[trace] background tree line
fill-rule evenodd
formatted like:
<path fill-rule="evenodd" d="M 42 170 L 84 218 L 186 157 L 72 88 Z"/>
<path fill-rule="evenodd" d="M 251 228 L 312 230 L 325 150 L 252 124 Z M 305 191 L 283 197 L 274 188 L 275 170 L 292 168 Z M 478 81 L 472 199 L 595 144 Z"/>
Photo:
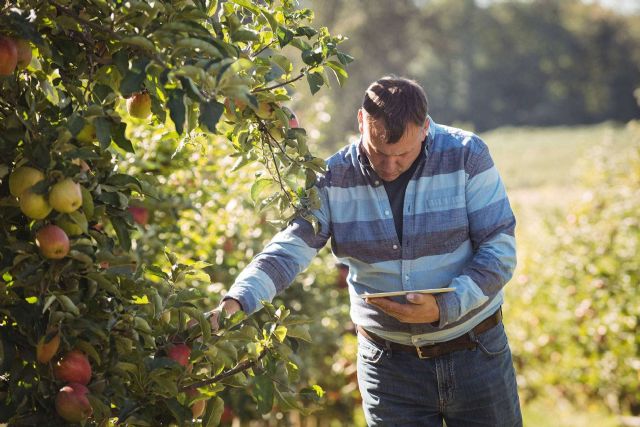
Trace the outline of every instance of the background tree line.
<path fill-rule="evenodd" d="M 317 17 L 331 29 L 348 35 L 349 39 L 344 45 L 357 60 L 349 70 L 349 78 L 342 89 L 337 84 L 320 99 L 302 99 L 300 103 L 309 119 L 318 125 L 317 138 L 334 149 L 345 142 L 344 134 L 355 131 L 355 113 L 366 85 L 380 76 L 391 73 L 414 77 L 427 89 L 432 117 L 440 123 L 463 124 L 480 132 L 502 126 L 547 126 L 598 123 L 606 120 L 627 121 L 640 114 L 632 93 L 640 84 L 640 15 L 622 14 L 596 4 L 587 4 L 577 0 L 545 0 L 492 2 L 484 6 L 473 0 L 399 0 L 392 3 L 357 0 L 327 0 L 312 3 Z"/>

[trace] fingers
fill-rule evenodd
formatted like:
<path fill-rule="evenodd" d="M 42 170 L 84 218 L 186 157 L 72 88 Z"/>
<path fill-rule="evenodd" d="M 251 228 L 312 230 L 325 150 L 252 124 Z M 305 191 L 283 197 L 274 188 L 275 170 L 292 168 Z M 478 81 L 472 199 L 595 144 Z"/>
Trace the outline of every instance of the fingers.
<path fill-rule="evenodd" d="M 439 312 L 435 298 L 431 295 L 425 294 L 408 294 L 407 297 L 409 304 L 401 304 L 387 298 L 369 298 L 365 299 L 366 302 L 377 307 L 387 314 L 404 323 L 426 323 L 435 321 L 439 319 Z"/>
<path fill-rule="evenodd" d="M 219 323 L 218 321 L 220 313 L 220 308 L 217 308 L 205 314 L 208 318 L 210 322 L 212 332 L 217 332 L 219 328 Z"/>
<path fill-rule="evenodd" d="M 366 302 L 375 306 L 379 308 L 386 313 L 396 318 L 401 321 L 408 315 L 410 310 L 409 306 L 402 304 L 397 303 L 387 298 L 367 298 Z"/>

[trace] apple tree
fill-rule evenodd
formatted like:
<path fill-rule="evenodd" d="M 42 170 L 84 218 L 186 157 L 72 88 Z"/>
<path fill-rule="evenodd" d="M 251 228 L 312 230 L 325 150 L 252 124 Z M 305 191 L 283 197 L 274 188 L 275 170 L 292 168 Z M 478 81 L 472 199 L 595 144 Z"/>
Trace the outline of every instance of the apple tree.
<path fill-rule="evenodd" d="M 328 82 L 328 71 L 341 82 L 347 76 L 344 67 L 352 58 L 337 49 L 342 39 L 312 26 L 313 12 L 290 1 L 244 1 L 180 0 L 110 2 L 17 0 L 0 5 L 0 422 L 16 425 L 78 423 L 104 425 L 114 422 L 129 425 L 189 424 L 218 425 L 223 412 L 222 392 L 229 385 L 248 386 L 261 413 L 278 403 L 304 409 L 305 399 L 312 400 L 323 393 L 319 386 L 296 390 L 296 365 L 291 360 L 290 337 L 307 338 L 306 326 L 286 308 L 266 305 L 262 319 L 245 319 L 242 313 L 223 320 L 220 331 L 213 334 L 201 308 L 212 304 L 192 283 L 211 279 L 213 270 L 202 252 L 180 256 L 180 244 L 162 251 L 145 254 L 144 227 L 150 221 L 148 203 L 167 203 L 160 187 L 173 178 L 162 175 L 164 166 L 135 168 L 130 161 L 143 142 L 131 125 L 143 121 L 159 130 L 158 150 L 172 150 L 168 163 L 193 143 L 227 145 L 235 167 L 257 167 L 250 193 L 260 207 L 274 209 L 281 224 L 300 214 L 315 224 L 310 212 L 318 202 L 313 185 L 324 164 L 309 151 L 305 132 L 282 104 L 290 100 L 290 88 L 305 81 L 313 94 Z"/>

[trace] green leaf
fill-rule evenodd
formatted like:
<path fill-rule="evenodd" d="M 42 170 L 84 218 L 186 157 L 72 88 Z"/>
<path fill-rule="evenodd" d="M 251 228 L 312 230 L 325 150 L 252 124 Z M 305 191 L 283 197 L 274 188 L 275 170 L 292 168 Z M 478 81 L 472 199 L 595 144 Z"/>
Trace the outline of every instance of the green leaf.
<path fill-rule="evenodd" d="M 354 59 L 353 57 L 347 54 L 342 52 L 338 52 L 336 55 L 341 63 L 344 65 L 346 65 L 352 62 Z"/>
<path fill-rule="evenodd" d="M 277 341 L 283 342 L 287 335 L 287 327 L 280 325 L 274 330 L 273 335 L 279 340 Z"/>
<path fill-rule="evenodd" d="M 324 395 L 324 391 L 321 386 L 317 385 L 313 385 L 313 386 L 302 389 L 299 394 L 302 400 L 311 401 L 317 404 Z"/>
<path fill-rule="evenodd" d="M 130 175 L 124 174 L 114 174 L 107 179 L 106 183 L 113 186 L 121 188 L 133 189 L 141 193 L 143 192 L 141 184 L 139 180 L 134 177 Z"/>
<path fill-rule="evenodd" d="M 131 241 L 128 227 L 126 221 L 121 217 L 110 217 L 110 220 L 115 231 L 120 245 L 125 251 L 129 251 L 131 248 Z"/>
<path fill-rule="evenodd" d="M 348 78 L 348 74 L 341 65 L 340 63 L 333 61 L 328 61 L 326 65 L 330 67 L 333 70 L 336 77 L 340 85 L 342 86 L 347 79 Z"/>
<path fill-rule="evenodd" d="M 202 419 L 202 427 L 211 427 L 218 426 L 220 423 L 221 417 L 224 411 L 224 401 L 220 397 L 216 396 L 215 398 L 210 399 L 207 403 L 205 412 Z"/>
<path fill-rule="evenodd" d="M 294 39 L 295 34 L 290 30 L 287 28 L 283 26 L 279 26 L 276 32 L 276 33 L 280 47 L 283 47 L 290 43 L 295 42 L 293 41 L 298 39 Z"/>
<path fill-rule="evenodd" d="M 323 85 L 324 83 L 324 77 L 319 73 L 308 73 L 307 78 L 310 90 L 312 94 L 314 94 L 318 92 Z"/>
<path fill-rule="evenodd" d="M 56 295 L 57 300 L 58 300 L 64 309 L 64 310 L 73 314 L 77 316 L 81 315 L 78 308 L 68 296 L 64 295 Z"/>
<path fill-rule="evenodd" d="M 127 98 L 131 96 L 133 93 L 138 92 L 143 89 L 143 84 L 146 77 L 146 68 L 150 61 L 148 58 L 140 58 L 135 61 L 122 80 L 120 84 L 120 91 L 123 97 Z"/>
<path fill-rule="evenodd" d="M 301 55 L 304 63 L 308 65 L 315 66 L 322 63 L 324 58 L 322 50 L 320 47 L 310 50 L 304 50 Z"/>
<path fill-rule="evenodd" d="M 107 118 L 103 117 L 96 117 L 93 122 L 96 130 L 96 135 L 102 149 L 105 150 L 108 148 L 111 142 L 111 125 Z"/>
<path fill-rule="evenodd" d="M 309 39 L 318 33 L 319 32 L 315 29 L 311 27 L 307 26 L 302 26 L 296 29 L 296 34 L 301 36 L 305 36 Z"/>
<path fill-rule="evenodd" d="M 88 222 L 86 216 L 81 212 L 77 210 L 68 214 L 67 214 L 73 222 L 77 224 L 85 234 L 88 232 Z"/>
<path fill-rule="evenodd" d="M 278 23 L 276 19 L 273 14 L 264 9 L 261 11 L 269 23 L 270 26 L 272 30 L 272 32 L 276 33 L 278 29 Z"/>
<path fill-rule="evenodd" d="M 265 414 L 271 411 L 273 406 L 274 396 L 274 385 L 270 378 L 266 376 L 258 376 L 255 380 L 255 387 L 254 398 L 256 401 L 258 410 L 261 414 Z"/>
<path fill-rule="evenodd" d="M 186 120 L 186 108 L 184 100 L 184 91 L 178 89 L 170 92 L 168 101 L 167 105 L 170 111 L 170 116 L 175 125 L 176 131 L 180 136 L 183 133 Z"/>
<path fill-rule="evenodd" d="M 98 352 L 93 345 L 86 341 L 82 340 L 78 340 L 74 345 L 92 358 L 97 365 L 101 365 L 101 360 L 100 356 Z"/>
<path fill-rule="evenodd" d="M 247 0 L 231 0 L 232 2 L 245 8 L 254 14 L 260 14 L 261 12 L 260 8 L 254 5 L 251 1 Z"/>
<path fill-rule="evenodd" d="M 279 54 L 275 54 L 270 57 L 271 62 L 275 64 L 283 70 L 287 74 L 291 72 L 293 68 L 292 62 L 285 56 Z"/>
<path fill-rule="evenodd" d="M 93 198 L 91 193 L 88 189 L 81 185 L 82 197 L 82 208 L 85 215 L 88 220 L 92 219 L 94 215 L 94 207 Z"/>
<path fill-rule="evenodd" d="M 130 153 L 134 153 L 134 149 L 130 140 L 126 137 L 125 133 L 126 129 L 126 124 L 121 122 L 122 123 L 116 123 L 112 124 L 111 131 L 112 138 L 116 145 L 122 149 Z"/>
<path fill-rule="evenodd" d="M 231 34 L 231 38 L 233 42 L 260 41 L 259 33 L 254 30 L 249 29 L 245 28 L 241 28 Z"/>
<path fill-rule="evenodd" d="M 131 37 L 126 37 L 121 40 L 122 44 L 123 43 L 142 48 L 152 53 L 156 51 L 155 46 L 152 41 L 151 41 L 145 37 L 141 36 L 133 36 Z"/>
<path fill-rule="evenodd" d="M 309 332 L 309 325 L 296 325 L 288 328 L 287 335 L 290 337 L 295 338 L 303 340 L 307 342 L 313 342 Z"/>
<path fill-rule="evenodd" d="M 251 188 L 250 192 L 251 198 L 255 203 L 257 203 L 262 192 L 276 182 L 270 178 L 258 178 L 254 183 Z"/>
<path fill-rule="evenodd" d="M 199 120 L 200 126 L 208 130 L 209 132 L 216 133 L 216 126 L 221 116 L 224 111 L 224 105 L 220 103 L 215 100 L 210 101 L 205 103 L 200 103 L 200 111 Z"/>

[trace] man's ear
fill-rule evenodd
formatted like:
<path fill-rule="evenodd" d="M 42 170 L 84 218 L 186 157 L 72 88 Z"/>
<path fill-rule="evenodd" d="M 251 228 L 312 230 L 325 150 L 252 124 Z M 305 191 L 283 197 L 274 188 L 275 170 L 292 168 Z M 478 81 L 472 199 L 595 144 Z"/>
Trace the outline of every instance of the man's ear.
<path fill-rule="evenodd" d="M 361 109 L 358 109 L 357 117 L 358 123 L 359 131 L 362 135 L 363 131 L 363 117 L 362 108 L 360 108 Z"/>

